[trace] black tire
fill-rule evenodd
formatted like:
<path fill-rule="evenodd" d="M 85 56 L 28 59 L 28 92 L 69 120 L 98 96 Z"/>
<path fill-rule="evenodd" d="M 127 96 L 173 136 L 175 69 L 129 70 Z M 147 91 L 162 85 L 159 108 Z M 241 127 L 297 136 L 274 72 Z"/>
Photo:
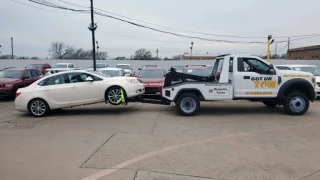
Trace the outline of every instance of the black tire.
<path fill-rule="evenodd" d="M 107 102 L 111 104 L 116 106 L 122 104 L 122 101 L 118 102 L 117 99 L 119 97 L 118 95 L 120 95 L 121 96 L 121 87 L 117 86 L 115 86 L 110 88 L 106 91 L 105 96 L 105 98 Z M 112 93 L 117 93 L 119 92 L 120 94 L 117 94 L 117 97 L 114 98 L 116 99 L 110 97 L 114 95 L 116 95 Z M 125 93 L 124 91 L 123 89 L 123 93 Z"/>
<path fill-rule="evenodd" d="M 47 115 L 49 113 L 50 109 L 50 108 L 46 101 L 42 99 L 34 99 L 30 101 L 28 105 L 28 109 L 31 114 L 36 117 L 43 117 Z"/>
<path fill-rule="evenodd" d="M 275 99 L 276 100 L 272 99 L 273 100 L 265 100 L 261 102 L 268 107 L 274 107 L 278 105 L 279 104 L 277 100 Z"/>
<path fill-rule="evenodd" d="M 188 93 L 184 93 L 183 95 L 182 93 L 176 101 L 176 105 L 177 111 L 178 111 L 180 115 L 185 116 L 192 116 L 196 114 L 199 110 L 200 106 L 200 102 L 198 98 L 194 94 Z M 191 106 L 192 106 L 191 109 L 187 110 Z M 188 103 L 190 104 L 187 104 Z"/>
<path fill-rule="evenodd" d="M 308 110 L 309 106 L 309 101 L 308 97 L 304 94 L 300 92 L 292 92 L 287 95 L 286 96 L 283 103 L 284 108 L 287 113 L 291 115 L 297 115 L 295 116 L 302 115 Z"/>

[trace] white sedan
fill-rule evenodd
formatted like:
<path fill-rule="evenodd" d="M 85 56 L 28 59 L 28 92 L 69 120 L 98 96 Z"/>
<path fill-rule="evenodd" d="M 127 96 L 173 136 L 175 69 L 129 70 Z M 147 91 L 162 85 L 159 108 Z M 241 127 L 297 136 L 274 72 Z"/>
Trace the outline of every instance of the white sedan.
<path fill-rule="evenodd" d="M 63 108 L 83 105 L 106 101 L 113 105 L 120 105 L 126 100 L 137 96 L 144 93 L 145 90 L 143 84 L 138 81 L 136 77 L 110 77 L 102 74 L 89 72 L 81 70 L 74 71 L 67 71 L 49 75 L 35 82 L 31 85 L 25 88 L 18 89 L 15 101 L 15 107 L 18 111 L 29 112 L 37 117 L 45 116 L 51 110 Z"/>

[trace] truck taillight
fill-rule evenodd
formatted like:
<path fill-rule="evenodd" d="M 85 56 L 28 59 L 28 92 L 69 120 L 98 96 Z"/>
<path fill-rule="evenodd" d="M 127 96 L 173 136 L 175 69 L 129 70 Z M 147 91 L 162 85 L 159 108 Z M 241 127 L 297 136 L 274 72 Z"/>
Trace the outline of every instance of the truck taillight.
<path fill-rule="evenodd" d="M 22 92 L 16 92 L 16 96 L 14 97 L 18 97 L 21 93 Z"/>

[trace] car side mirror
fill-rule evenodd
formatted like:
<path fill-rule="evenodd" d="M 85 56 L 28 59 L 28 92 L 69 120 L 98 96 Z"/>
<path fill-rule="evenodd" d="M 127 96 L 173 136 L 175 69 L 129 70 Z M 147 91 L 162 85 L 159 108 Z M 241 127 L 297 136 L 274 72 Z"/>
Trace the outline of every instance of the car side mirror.
<path fill-rule="evenodd" d="M 90 82 L 94 81 L 90 76 L 86 78 L 86 81 L 90 81 Z"/>
<path fill-rule="evenodd" d="M 138 70 L 141 70 L 141 68 L 138 68 Z"/>
<path fill-rule="evenodd" d="M 132 67 L 131 70 L 134 70 Z"/>
<path fill-rule="evenodd" d="M 23 80 L 30 79 L 30 77 L 28 76 L 24 77 L 23 76 Z"/>
<path fill-rule="evenodd" d="M 132 76 L 135 77 L 137 77 L 137 75 Z"/>

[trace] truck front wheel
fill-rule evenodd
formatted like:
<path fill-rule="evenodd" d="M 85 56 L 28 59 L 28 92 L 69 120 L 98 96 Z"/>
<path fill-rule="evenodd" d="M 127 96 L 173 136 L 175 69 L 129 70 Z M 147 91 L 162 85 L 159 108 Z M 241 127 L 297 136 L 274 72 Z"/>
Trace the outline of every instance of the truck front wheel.
<path fill-rule="evenodd" d="M 180 115 L 185 116 L 190 116 L 195 115 L 198 111 L 200 107 L 200 102 L 198 98 L 194 94 L 188 93 L 184 93 L 183 95 L 182 93 L 176 101 L 176 107 Z"/>
<path fill-rule="evenodd" d="M 291 115 L 301 115 L 303 114 L 308 110 L 309 106 L 309 101 L 308 97 L 304 94 L 300 92 L 292 92 L 287 95 L 286 96 L 283 103 L 284 108 L 287 113 Z"/>

